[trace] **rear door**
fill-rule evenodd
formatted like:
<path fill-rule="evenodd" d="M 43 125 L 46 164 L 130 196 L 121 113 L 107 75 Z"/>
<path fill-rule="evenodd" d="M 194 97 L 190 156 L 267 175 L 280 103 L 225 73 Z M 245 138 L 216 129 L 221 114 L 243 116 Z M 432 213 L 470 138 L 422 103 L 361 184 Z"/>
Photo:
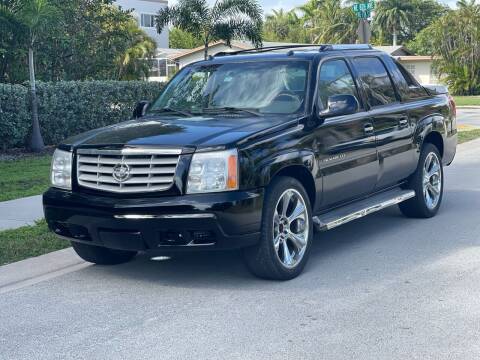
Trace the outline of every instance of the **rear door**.
<path fill-rule="evenodd" d="M 365 95 L 365 100 L 369 109 L 369 116 L 374 126 L 379 162 L 379 170 L 375 190 L 380 190 L 396 184 L 407 177 L 414 171 L 415 159 L 413 140 L 414 127 L 407 107 L 402 102 L 398 91 L 395 87 L 392 77 L 382 59 L 377 56 L 360 56 L 353 59 L 354 68 Z"/>
<path fill-rule="evenodd" d="M 378 168 L 378 162 L 372 122 L 359 96 L 358 86 L 354 80 L 349 64 L 342 58 L 331 58 L 321 62 L 318 75 L 317 88 L 317 107 L 319 112 L 327 108 L 327 102 L 330 95 L 354 95 L 359 101 L 359 109 L 357 113 L 349 115 L 326 118 L 320 126 L 316 129 L 314 134 L 318 144 L 317 153 L 323 180 L 323 200 L 321 206 L 322 210 L 371 193 L 376 183 Z"/>

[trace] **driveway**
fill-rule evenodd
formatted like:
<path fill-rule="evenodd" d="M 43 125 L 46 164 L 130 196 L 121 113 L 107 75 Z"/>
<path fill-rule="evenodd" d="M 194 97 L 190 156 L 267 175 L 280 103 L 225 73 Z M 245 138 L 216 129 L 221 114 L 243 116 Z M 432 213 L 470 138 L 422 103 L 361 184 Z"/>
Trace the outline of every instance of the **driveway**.
<path fill-rule="evenodd" d="M 437 217 L 427 220 L 406 219 L 395 207 L 317 236 L 305 274 L 292 281 L 280 283 L 258 280 L 248 273 L 237 253 L 185 255 L 162 261 L 153 261 L 141 256 L 131 263 L 114 267 L 89 266 L 0 293 L 0 359 L 316 359 L 474 359 L 480 357 L 480 140 L 461 145 L 455 164 L 445 170 L 446 188 L 443 206 Z"/>

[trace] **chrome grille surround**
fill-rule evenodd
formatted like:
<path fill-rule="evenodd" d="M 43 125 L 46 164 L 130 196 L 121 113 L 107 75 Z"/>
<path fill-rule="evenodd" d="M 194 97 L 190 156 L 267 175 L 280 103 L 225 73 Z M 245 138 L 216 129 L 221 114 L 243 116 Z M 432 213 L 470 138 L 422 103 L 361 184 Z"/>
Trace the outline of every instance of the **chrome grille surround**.
<path fill-rule="evenodd" d="M 105 149 L 77 149 L 77 181 L 80 186 L 97 190 L 119 193 L 136 193 L 160 191 L 164 191 L 170 189 L 173 185 L 176 169 L 182 149 L 135 148 L 126 148 L 117 150 Z M 124 173 L 114 177 L 114 169 L 116 168 L 128 172 L 126 177 Z"/>

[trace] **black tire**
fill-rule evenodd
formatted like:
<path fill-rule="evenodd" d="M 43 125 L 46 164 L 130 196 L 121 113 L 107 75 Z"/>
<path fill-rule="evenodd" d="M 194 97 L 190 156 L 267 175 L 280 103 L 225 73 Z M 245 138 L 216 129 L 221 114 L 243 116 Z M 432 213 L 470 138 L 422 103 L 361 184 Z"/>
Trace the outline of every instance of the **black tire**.
<path fill-rule="evenodd" d="M 125 263 L 129 261 L 136 256 L 137 252 L 133 251 L 128 251 L 112 249 L 91 245 L 75 242 L 71 242 L 72 246 L 75 251 L 83 260 L 100 265 L 115 265 Z"/>
<path fill-rule="evenodd" d="M 267 189 L 264 201 L 262 220 L 261 234 L 259 243 L 255 246 L 244 250 L 244 258 L 247 265 L 251 272 L 257 276 L 262 278 L 276 280 L 289 280 L 298 276 L 303 270 L 307 262 L 310 253 L 313 236 L 313 225 L 311 207 L 308 195 L 300 182 L 293 178 L 287 177 L 279 177 L 274 179 Z M 287 193 L 293 194 L 290 204 L 287 208 L 292 209 L 290 214 L 293 214 L 294 201 L 299 199 L 298 194 L 302 198 L 304 205 L 305 213 L 301 216 L 308 221 L 299 218 L 287 226 L 290 231 L 292 226 L 300 228 L 300 232 L 304 231 L 308 228 L 308 233 L 303 233 L 302 239 L 306 242 L 306 246 L 301 251 L 297 251 L 292 240 L 285 240 L 278 244 L 280 250 L 276 250 L 274 244 L 274 231 L 279 232 L 280 222 L 276 222 L 274 227 L 274 219 L 277 206 L 280 206 L 281 197 Z M 280 259 L 284 242 L 291 245 L 293 257 L 297 256 L 297 263 L 291 267 L 287 267 Z M 283 257 L 285 261 L 285 252 L 283 252 Z M 303 257 L 299 255 L 303 253 Z"/>
<path fill-rule="evenodd" d="M 436 215 L 440 207 L 443 197 L 444 180 L 442 160 L 439 152 L 436 146 L 430 143 L 426 143 L 423 147 L 421 152 L 417 169 L 406 185 L 406 188 L 414 190 L 416 194 L 416 196 L 399 204 L 399 207 L 401 211 L 405 216 L 415 218 L 430 218 Z M 438 200 L 435 203 L 433 207 L 428 205 L 428 202 L 424 193 L 424 169 L 427 160 L 432 153 L 439 160 L 440 182 L 440 188 Z"/>

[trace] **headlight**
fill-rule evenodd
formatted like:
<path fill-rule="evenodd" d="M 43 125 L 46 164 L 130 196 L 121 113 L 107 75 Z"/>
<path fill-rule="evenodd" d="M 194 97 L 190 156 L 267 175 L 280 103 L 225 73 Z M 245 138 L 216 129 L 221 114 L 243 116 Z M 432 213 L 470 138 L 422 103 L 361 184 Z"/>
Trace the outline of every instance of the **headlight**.
<path fill-rule="evenodd" d="M 198 153 L 194 154 L 190 165 L 187 187 L 187 193 L 217 192 L 234 190 L 238 189 L 238 154 L 236 149 L 232 150 L 203 153 Z"/>
<path fill-rule="evenodd" d="M 57 149 L 56 149 L 53 155 L 51 170 L 51 182 L 52 186 L 65 189 L 71 190 L 71 184 L 72 162 L 72 154 L 73 153 Z"/>

